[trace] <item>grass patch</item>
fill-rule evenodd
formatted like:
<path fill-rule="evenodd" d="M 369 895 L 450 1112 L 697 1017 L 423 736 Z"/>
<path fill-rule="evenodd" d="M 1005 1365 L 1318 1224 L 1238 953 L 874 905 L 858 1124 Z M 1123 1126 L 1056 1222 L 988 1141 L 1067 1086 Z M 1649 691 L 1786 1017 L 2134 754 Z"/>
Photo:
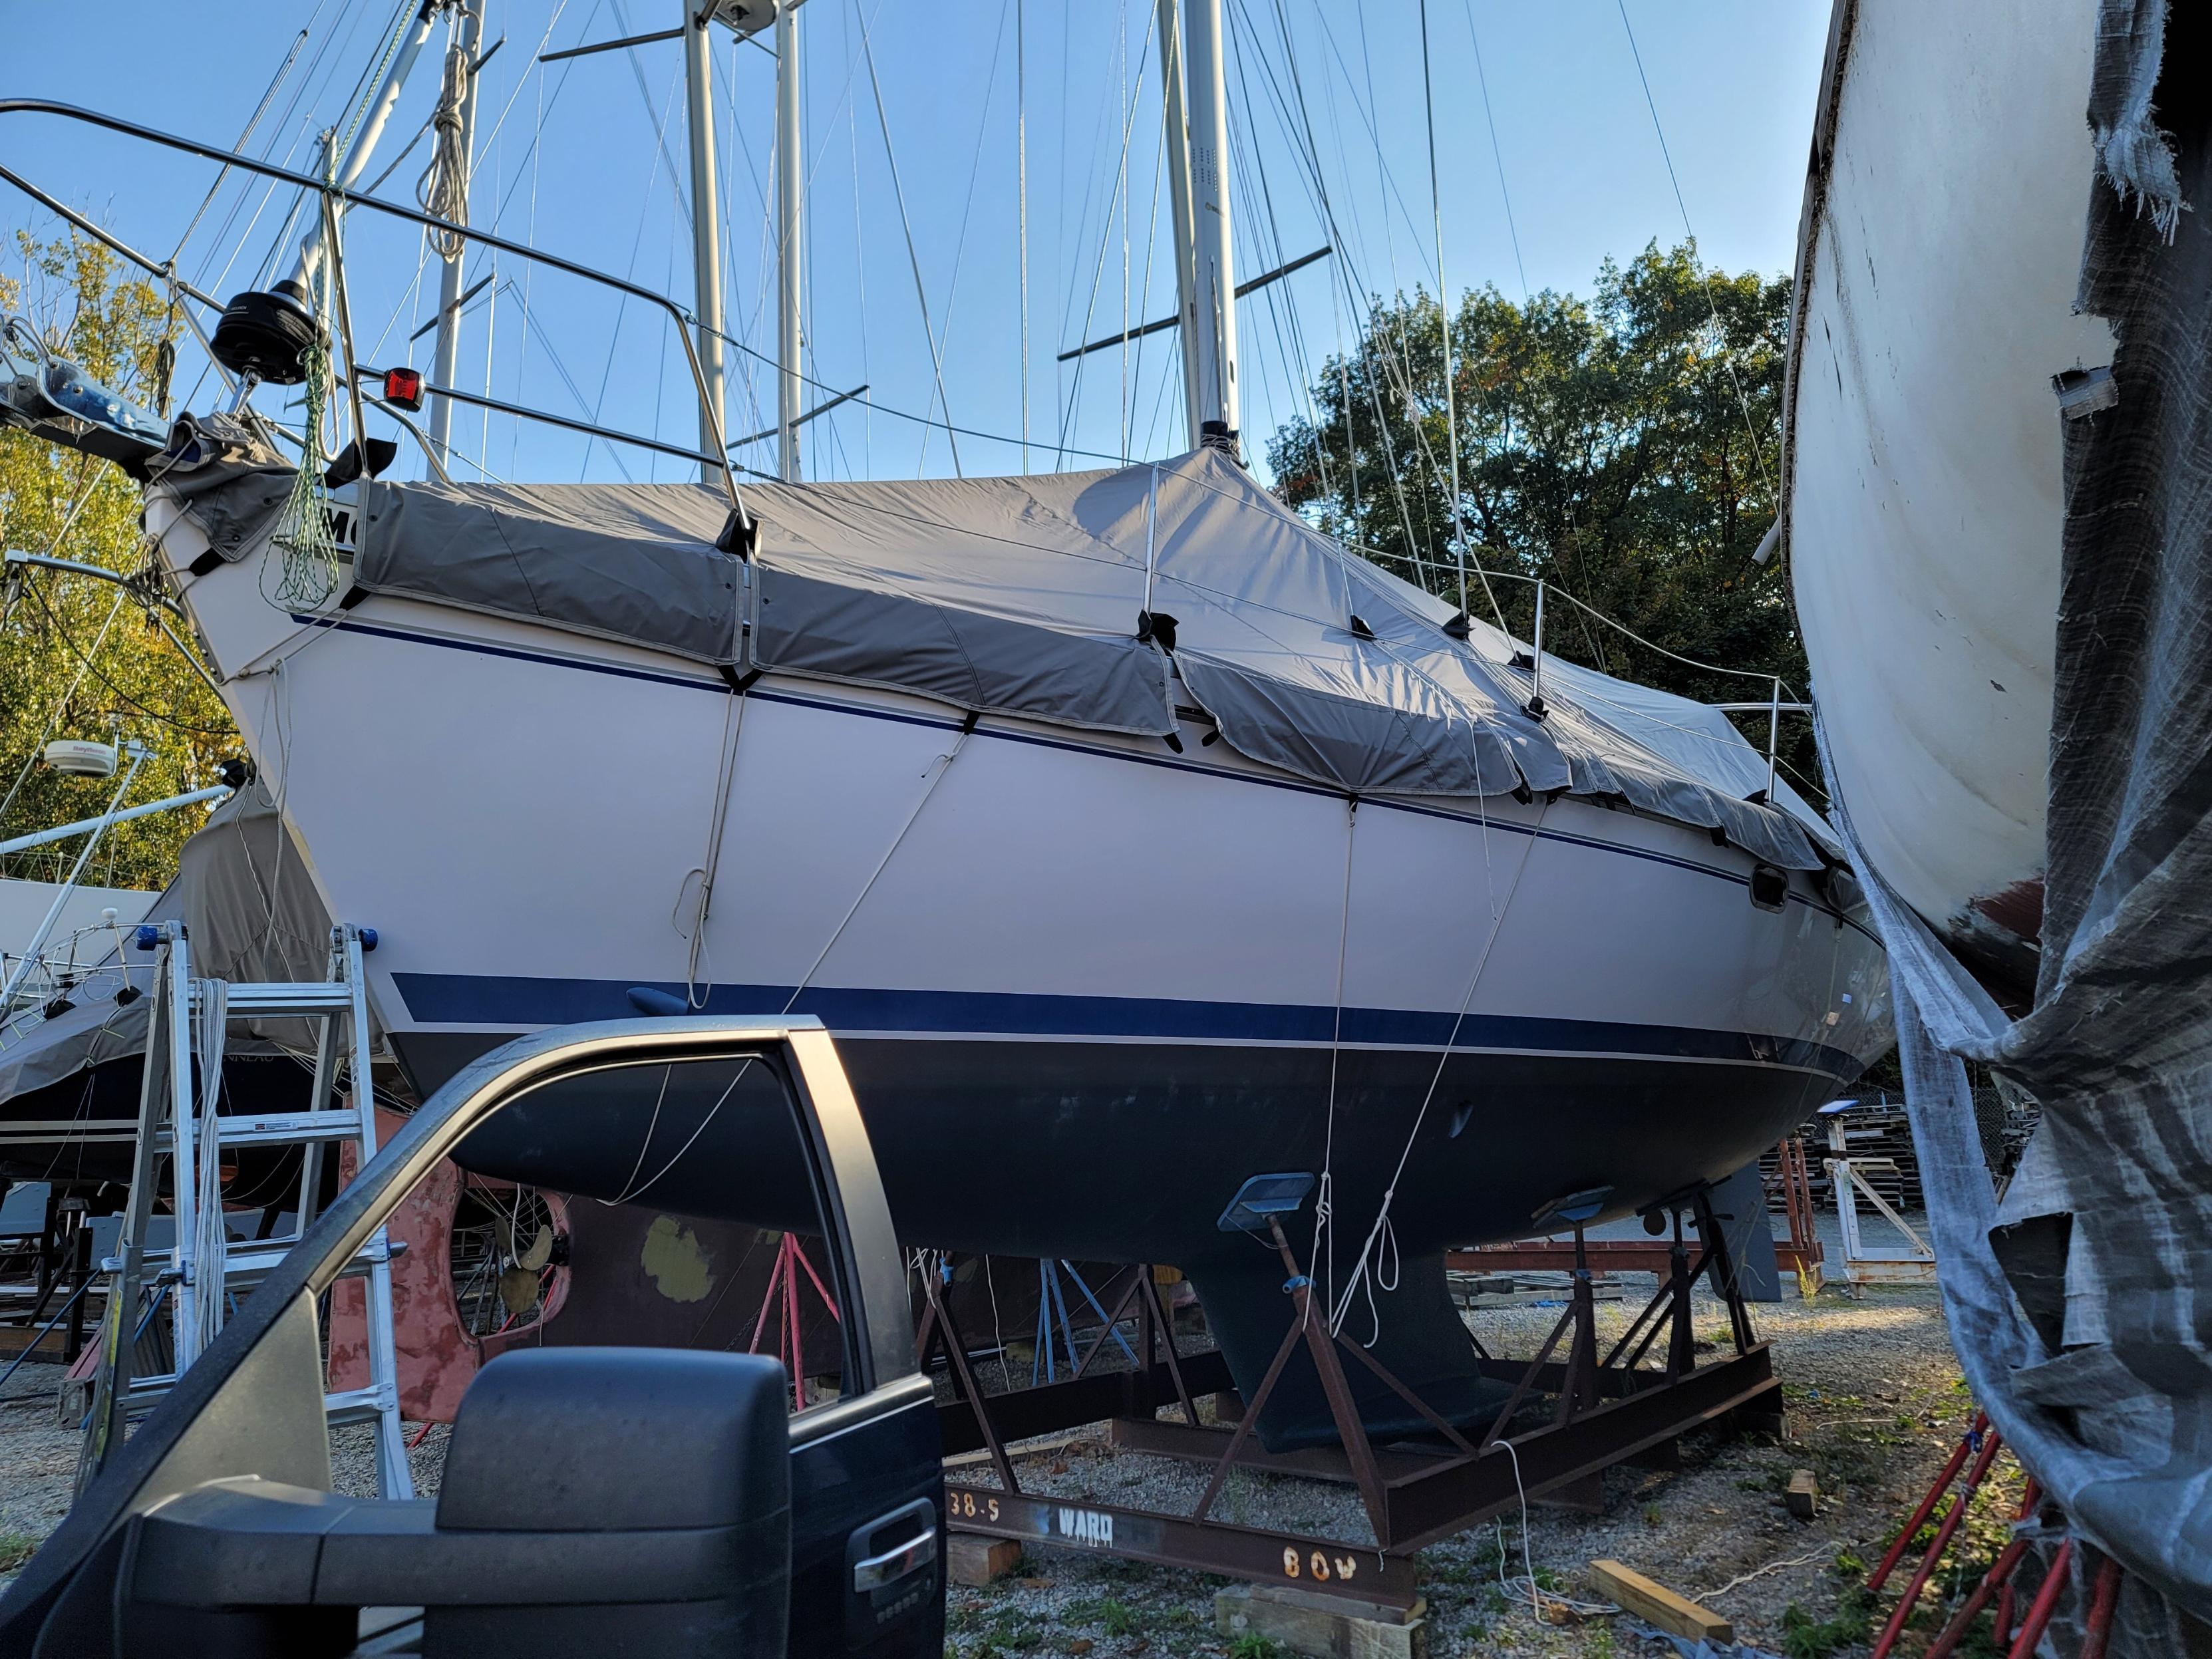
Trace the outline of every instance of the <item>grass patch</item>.
<path fill-rule="evenodd" d="M 1248 1632 L 1237 1638 L 1230 1649 L 1230 1659 L 1282 1659 L 1285 1651 L 1281 1644 L 1256 1632 Z"/>
<path fill-rule="evenodd" d="M 30 1559 L 39 1547 L 39 1541 L 25 1533 L 9 1531 L 0 1533 L 0 1572 L 11 1572 L 20 1568 Z"/>
<path fill-rule="evenodd" d="M 1045 1639 L 1040 1632 L 1007 1612 L 995 1618 L 968 1651 L 975 1659 L 992 1659 L 993 1656 L 1024 1653 L 1040 1647 Z"/>
<path fill-rule="evenodd" d="M 1789 1659 L 1829 1659 L 1841 1650 L 1865 1642 L 1872 1633 L 1875 1599 L 1858 1584 L 1847 1585 L 1839 1599 L 1836 1616 L 1827 1620 L 1816 1620 L 1794 1601 L 1783 1612 L 1783 1650 Z"/>

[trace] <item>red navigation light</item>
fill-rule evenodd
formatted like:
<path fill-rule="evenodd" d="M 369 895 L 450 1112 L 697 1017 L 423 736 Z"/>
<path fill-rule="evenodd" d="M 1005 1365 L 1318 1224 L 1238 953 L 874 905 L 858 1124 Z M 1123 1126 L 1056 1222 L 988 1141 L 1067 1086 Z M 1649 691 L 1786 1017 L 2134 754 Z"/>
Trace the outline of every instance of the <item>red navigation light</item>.
<path fill-rule="evenodd" d="M 384 376 L 384 400 L 398 407 L 412 411 L 421 409 L 423 394 L 423 380 L 421 371 L 410 368 L 401 368 L 386 370 Z"/>

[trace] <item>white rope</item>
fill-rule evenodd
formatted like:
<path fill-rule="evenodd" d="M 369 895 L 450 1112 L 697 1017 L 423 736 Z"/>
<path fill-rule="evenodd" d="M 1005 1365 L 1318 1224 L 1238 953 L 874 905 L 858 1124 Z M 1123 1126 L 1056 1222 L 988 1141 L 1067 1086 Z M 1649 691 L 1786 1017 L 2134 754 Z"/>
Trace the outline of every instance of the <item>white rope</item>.
<path fill-rule="evenodd" d="M 663 1081 L 636 1159 L 618 1197 L 613 1200 L 599 1200 L 605 1207 L 613 1207 L 626 1201 L 640 1173 L 651 1143 L 665 1100 L 668 1085 L 672 1078 L 672 1065 L 664 1067 Z"/>
<path fill-rule="evenodd" d="M 1502 1437 L 1496 1443 L 1506 1452 L 1514 1474 L 1522 1522 L 1520 1540 L 1523 1559 L 1523 1574 L 1508 1577 L 1504 1571 L 1507 1551 L 1502 1521 L 1496 1522 L 1498 1543 L 1498 1580 L 1501 1589 L 1514 1600 L 1526 1595 L 1534 1617 L 1540 1622 L 1555 1622 L 1546 1617 L 1547 1604 L 1583 1619 L 1617 1614 L 1621 1609 L 1613 1603 L 1581 1601 L 1545 1589 L 1537 1582 L 1528 1546 L 1529 1523 L 1527 1497 L 1513 1443 Z"/>
<path fill-rule="evenodd" d="M 1799 1555 L 1774 1561 L 1737 1576 L 1713 1590 L 1704 1592 L 1699 1599 L 1709 1601 L 1727 1594 L 1742 1584 L 1768 1574 L 1808 1565 L 1824 1559 L 1834 1553 L 1837 1546 L 1832 1542 Z M 1870 1422 L 1888 1422 L 1888 1419 L 1866 1419 Z"/>
<path fill-rule="evenodd" d="M 683 884 L 688 884 L 693 876 L 699 877 L 697 900 L 690 930 L 686 966 L 686 1006 L 703 1010 L 707 1000 L 698 984 L 701 965 L 705 955 L 704 940 L 724 838 L 744 714 L 749 701 L 748 688 L 737 690 L 732 698 L 734 708 L 726 708 L 726 737 L 720 749 L 708 847 L 703 864 L 685 873 Z M 682 904 L 682 888 L 680 884 L 678 903 Z"/>
<path fill-rule="evenodd" d="M 681 1147 L 646 1182 L 624 1192 L 608 1204 L 609 1208 L 631 1201 L 650 1188 L 680 1161 L 710 1126 L 756 1060 L 749 1054 L 739 1063 L 728 1085 Z M 641 1166 L 653 1132 L 649 1125 L 646 1146 L 641 1146 L 639 1161 Z M 672 1066 L 665 1069 L 662 1088 L 662 1099 L 665 1095 Z M 657 1124 L 661 1103 L 657 1099 L 653 1121 Z"/>
<path fill-rule="evenodd" d="M 1334 1285 L 1333 1176 L 1334 1138 L 1342 1036 L 1342 1021 L 1351 894 L 1358 799 L 1347 797 L 1347 816 L 1339 948 L 1336 958 L 1334 1027 L 1331 1048 L 1323 1164 L 1316 1195 L 1313 1246 L 1309 1260 L 1322 1263 L 1324 1240 L 1327 1245 L 1323 1307 L 1334 1308 Z"/>
<path fill-rule="evenodd" d="M 1376 1263 L 1376 1274 L 1381 1273 L 1378 1247 L 1389 1228 L 1389 1217 L 1398 1185 L 1436 1095 L 1483 974 L 1502 931 L 1503 925 L 1540 834 L 1551 800 L 1548 796 L 1543 798 L 1502 908 L 1492 894 L 1492 926 L 1472 974 L 1452 1027 L 1441 1049 L 1427 1090 L 1380 1204 L 1376 1219 L 1362 1248 L 1358 1262 L 1341 1303 L 1334 1309 L 1329 1325 L 1333 1335 L 1339 1333 L 1354 1295 L 1369 1279 L 1370 1260 Z M 1488 825 L 1485 818 L 1483 827 L 1487 879 Z"/>
<path fill-rule="evenodd" d="M 793 990 L 781 1012 L 788 1014 L 804 994 L 895 854 L 963 749 L 975 726 L 972 716 L 962 727 L 951 750 L 933 762 L 929 782 L 898 832 L 805 975 Z"/>

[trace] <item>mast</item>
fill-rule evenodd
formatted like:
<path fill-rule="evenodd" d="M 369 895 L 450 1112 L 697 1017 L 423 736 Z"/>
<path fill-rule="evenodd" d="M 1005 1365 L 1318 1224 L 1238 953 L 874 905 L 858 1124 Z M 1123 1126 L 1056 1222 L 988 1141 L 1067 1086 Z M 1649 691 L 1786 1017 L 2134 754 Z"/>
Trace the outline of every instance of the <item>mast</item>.
<path fill-rule="evenodd" d="M 1221 0 L 1190 0 L 1185 26 L 1189 182 L 1193 217 L 1194 310 L 1185 331 L 1186 351 L 1195 343 L 1200 442 L 1237 456 L 1238 398 L 1236 366 L 1236 329 Z"/>
<path fill-rule="evenodd" d="M 709 27 L 715 10 L 712 3 L 695 10 L 699 0 L 682 0 L 693 236 L 697 353 L 706 389 L 699 419 L 699 448 L 706 456 L 720 456 L 724 446 L 724 366 L 720 245 L 712 112 Z M 702 461 L 702 481 L 720 483 L 724 475 L 714 461 Z"/>
<path fill-rule="evenodd" d="M 467 217 L 467 194 L 473 166 L 473 138 L 477 96 L 477 60 L 483 24 L 483 0 L 464 0 L 456 47 L 461 57 L 463 77 L 458 113 L 457 147 L 462 222 Z M 456 384 L 466 238 L 453 237 L 449 246 L 440 246 L 443 263 L 432 384 L 449 387 Z M 441 394 L 435 397 L 429 413 L 428 431 L 432 446 L 442 454 L 448 451 L 453 400 Z"/>
<path fill-rule="evenodd" d="M 801 339 L 804 173 L 801 121 L 797 0 L 787 0 L 777 9 L 775 22 L 777 203 L 779 220 L 779 325 L 778 343 L 779 477 L 787 483 L 800 478 L 799 425 L 802 416 Z"/>
<path fill-rule="evenodd" d="M 1164 116 L 1176 259 L 1176 275 L 1188 447 L 1199 447 L 1201 434 L 1200 386 L 1194 240 L 1182 32 L 1177 0 L 1158 0 L 1158 30 L 1162 46 Z"/>
<path fill-rule="evenodd" d="M 350 189 L 358 184 L 432 28 L 434 19 L 443 0 L 422 0 L 414 19 L 408 27 L 386 76 L 356 133 L 334 181 L 340 189 Z M 302 297 L 311 292 L 324 254 L 322 222 L 319 216 L 305 240 L 290 281 Z"/>
<path fill-rule="evenodd" d="M 240 403 L 250 396 L 254 384 L 298 385 L 307 375 L 301 360 L 322 337 L 312 297 L 325 253 L 324 216 L 314 212 L 291 273 L 266 290 L 246 290 L 232 297 L 210 341 L 210 356 L 240 379 Z M 353 133 L 331 182 L 343 190 L 357 185 L 433 26 L 434 15 L 450 0 L 421 0 L 415 15 L 398 40 L 387 73 Z M 325 138 L 325 157 L 346 137 L 335 130 Z"/>

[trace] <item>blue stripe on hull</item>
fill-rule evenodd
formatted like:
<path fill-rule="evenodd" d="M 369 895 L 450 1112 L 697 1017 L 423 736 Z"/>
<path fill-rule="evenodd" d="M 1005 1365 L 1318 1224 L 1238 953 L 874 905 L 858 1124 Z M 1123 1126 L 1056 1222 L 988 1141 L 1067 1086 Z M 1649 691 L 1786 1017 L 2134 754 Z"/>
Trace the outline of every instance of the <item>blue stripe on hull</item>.
<path fill-rule="evenodd" d="M 835 1031 L 1007 1036 L 1066 1040 L 1152 1038 L 1187 1042 L 1329 1044 L 1338 1013 L 1330 1006 L 981 992 L 813 988 L 790 1011 L 816 1016 Z M 1343 1012 L 1343 1041 L 1354 1045 L 1644 1056 L 1664 1059 L 1759 1062 L 1814 1069 L 1848 1080 L 1863 1069 L 1849 1054 L 1825 1044 L 1770 1035 L 1637 1024 L 1471 1013 L 1461 1023 L 1445 1012 L 1347 1007 Z M 636 1016 L 628 993 L 636 981 L 400 973 L 392 977 L 412 1018 L 426 1024 L 511 1029 Z M 726 1014 L 781 1013 L 793 1000 L 790 986 L 715 986 L 708 990 L 706 1012 Z M 682 983 L 647 981 L 650 988 L 681 999 Z"/>

